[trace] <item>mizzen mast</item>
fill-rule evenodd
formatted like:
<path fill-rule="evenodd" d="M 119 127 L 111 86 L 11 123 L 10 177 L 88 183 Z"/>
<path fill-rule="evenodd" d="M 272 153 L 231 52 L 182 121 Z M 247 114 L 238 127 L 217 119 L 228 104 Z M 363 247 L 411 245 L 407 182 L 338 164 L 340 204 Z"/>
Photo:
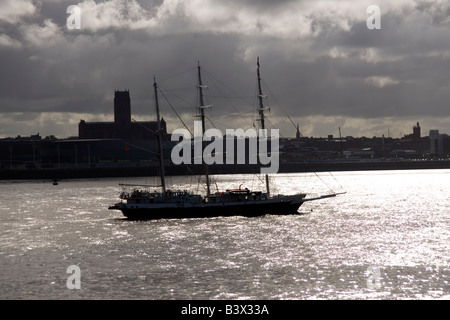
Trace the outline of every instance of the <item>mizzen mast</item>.
<path fill-rule="evenodd" d="M 259 114 L 260 116 L 261 128 L 264 135 L 265 124 L 264 111 L 263 98 L 265 97 L 262 93 L 261 80 L 260 73 L 260 69 L 259 56 L 257 59 L 257 68 L 258 88 L 259 108 Z M 267 196 L 268 197 L 270 197 L 269 176 L 266 173 L 265 177 Z"/>

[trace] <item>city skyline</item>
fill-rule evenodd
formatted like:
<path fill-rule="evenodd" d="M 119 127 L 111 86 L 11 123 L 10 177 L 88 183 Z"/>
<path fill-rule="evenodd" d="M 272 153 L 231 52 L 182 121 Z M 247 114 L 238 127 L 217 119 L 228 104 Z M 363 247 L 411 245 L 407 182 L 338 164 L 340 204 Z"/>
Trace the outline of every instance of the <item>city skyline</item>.
<path fill-rule="evenodd" d="M 410 134 L 414 125 L 419 122 L 425 137 L 431 129 L 450 134 L 450 117 L 448 110 L 450 75 L 449 71 L 450 61 L 450 3 L 438 0 L 364 1 L 220 1 L 216 0 L 190 1 L 165 0 L 151 1 L 45 1 L 7 0 L 0 3 L 0 55 L 2 62 L 0 93 L 0 138 L 32 135 L 39 132 L 43 136 L 54 135 L 60 138 L 78 135 L 78 121 L 112 121 L 114 89 L 130 89 L 132 114 L 137 121 L 152 121 L 152 84 L 154 75 L 169 92 L 182 87 L 187 90 L 176 92 L 184 97 L 174 105 L 184 120 L 192 122 L 195 102 L 195 68 L 198 60 L 205 71 L 205 79 L 214 81 L 218 78 L 243 99 L 237 100 L 216 96 L 224 90 L 211 85 L 206 95 L 214 107 L 209 116 L 221 128 L 247 128 L 252 126 L 252 102 L 255 96 L 256 60 L 260 56 L 262 77 L 267 89 L 270 124 L 286 137 L 295 137 L 297 122 L 302 135 L 316 137 L 338 136 L 341 127 L 342 136 L 367 137 L 387 135 L 395 138 Z M 69 29 L 67 10 L 73 4 L 80 8 L 80 29 Z M 170 133 L 181 125 L 171 109 L 163 103 L 162 109 Z M 380 28 L 369 29 L 372 14 L 367 9 L 371 4 L 380 7 Z M 241 112 L 246 114 L 233 118 L 225 116 Z"/>

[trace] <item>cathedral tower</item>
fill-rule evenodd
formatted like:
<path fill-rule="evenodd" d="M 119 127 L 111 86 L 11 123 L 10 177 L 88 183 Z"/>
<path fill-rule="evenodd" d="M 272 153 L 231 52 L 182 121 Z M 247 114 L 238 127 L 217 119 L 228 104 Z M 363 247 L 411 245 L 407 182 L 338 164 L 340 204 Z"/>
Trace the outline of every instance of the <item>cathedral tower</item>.
<path fill-rule="evenodd" d="M 130 98 L 129 91 L 115 91 L 114 104 L 114 120 L 117 125 L 129 125 L 131 122 L 131 113 Z"/>

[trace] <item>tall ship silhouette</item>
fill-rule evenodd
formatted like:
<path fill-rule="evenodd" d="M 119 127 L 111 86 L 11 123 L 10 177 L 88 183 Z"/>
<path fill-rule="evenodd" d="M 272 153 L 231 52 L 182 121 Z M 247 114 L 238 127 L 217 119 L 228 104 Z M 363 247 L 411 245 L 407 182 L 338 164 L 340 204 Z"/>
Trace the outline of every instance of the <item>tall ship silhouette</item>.
<path fill-rule="evenodd" d="M 157 129 L 159 153 L 160 179 L 159 191 L 150 191 L 151 186 L 123 184 L 124 187 L 132 187 L 132 191 L 123 191 L 120 195 L 121 200 L 108 208 L 112 210 L 120 210 L 125 217 L 134 220 L 161 219 L 186 218 L 202 218 L 222 216 L 239 216 L 254 217 L 268 214 L 275 215 L 281 215 L 298 214 L 298 209 L 303 203 L 326 198 L 334 197 L 339 193 L 334 193 L 312 198 L 306 198 L 307 194 L 299 193 L 292 195 L 271 195 L 269 176 L 265 173 L 265 190 L 251 190 L 243 186 L 245 181 L 236 189 L 226 189 L 222 191 L 211 192 L 211 183 L 207 164 L 202 159 L 205 178 L 206 196 L 186 190 L 172 190 L 167 187 L 164 168 L 160 114 L 158 96 L 158 87 L 155 77 L 153 86 L 154 90 L 155 105 L 158 128 Z M 205 108 L 203 96 L 204 85 L 202 80 L 200 63 L 198 66 L 198 82 L 197 87 L 199 98 L 198 114 L 202 125 L 202 133 L 205 134 Z M 261 129 L 265 130 L 265 120 L 262 89 L 261 84 L 259 56 L 257 62 L 258 96 L 259 106 L 258 110 Z"/>

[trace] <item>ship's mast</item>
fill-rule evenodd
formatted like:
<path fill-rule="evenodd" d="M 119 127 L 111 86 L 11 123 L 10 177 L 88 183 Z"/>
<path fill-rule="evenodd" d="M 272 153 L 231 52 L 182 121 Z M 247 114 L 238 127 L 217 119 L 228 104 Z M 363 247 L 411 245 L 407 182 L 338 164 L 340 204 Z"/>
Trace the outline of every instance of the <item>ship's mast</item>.
<path fill-rule="evenodd" d="M 259 107 L 259 112 L 261 125 L 261 129 L 265 129 L 264 107 L 263 102 L 264 95 L 262 93 L 261 80 L 260 73 L 260 69 L 259 56 L 257 59 L 257 68 L 258 88 Z M 266 173 L 265 177 L 267 196 L 268 197 L 270 197 L 269 176 Z"/>
<path fill-rule="evenodd" d="M 202 126 L 202 137 L 204 136 L 205 130 L 205 118 L 204 109 L 208 107 L 204 105 L 203 92 L 203 88 L 207 87 L 203 85 L 201 75 L 201 69 L 199 61 L 198 64 L 198 79 L 199 99 L 199 108 Z M 208 167 L 204 160 L 202 155 L 202 164 L 203 164 L 206 181 L 207 193 L 207 197 L 211 196 L 210 195 L 210 182 L 209 178 Z M 203 145 L 203 137 L 202 139 L 202 147 Z M 203 151 L 203 146 L 202 149 Z"/>
<path fill-rule="evenodd" d="M 155 99 L 155 104 L 157 119 L 157 123 L 158 145 L 159 149 L 160 167 L 160 171 L 161 171 L 160 175 L 162 190 L 162 191 L 165 196 L 166 188 L 165 178 L 164 167 L 164 161 L 162 143 L 161 124 L 160 120 L 159 107 L 156 78 L 154 76 L 154 85 L 153 83 Z"/>

